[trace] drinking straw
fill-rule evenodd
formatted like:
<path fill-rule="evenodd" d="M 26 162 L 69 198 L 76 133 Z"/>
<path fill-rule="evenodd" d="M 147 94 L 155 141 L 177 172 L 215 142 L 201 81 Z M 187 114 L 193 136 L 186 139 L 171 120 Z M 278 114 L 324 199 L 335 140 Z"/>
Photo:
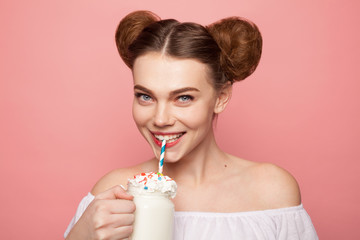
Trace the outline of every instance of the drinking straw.
<path fill-rule="evenodd" d="M 161 151 L 159 165 L 159 171 L 157 172 L 162 173 L 163 169 L 164 158 L 165 152 L 166 141 L 164 138 L 162 141 Z"/>

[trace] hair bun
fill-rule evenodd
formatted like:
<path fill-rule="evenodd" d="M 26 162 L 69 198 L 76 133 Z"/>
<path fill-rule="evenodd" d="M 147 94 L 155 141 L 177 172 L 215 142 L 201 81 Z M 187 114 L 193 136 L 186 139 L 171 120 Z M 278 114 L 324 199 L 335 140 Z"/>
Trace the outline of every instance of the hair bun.
<path fill-rule="evenodd" d="M 222 70 L 229 81 L 233 82 L 243 80 L 254 72 L 259 62 L 262 51 L 262 39 L 261 34 L 256 25 L 250 21 L 239 17 L 229 17 L 207 26 L 207 29 L 219 46 L 221 50 L 220 63 Z"/>
<path fill-rule="evenodd" d="M 144 28 L 151 24 L 160 20 L 160 17 L 153 13 L 149 11 L 136 11 L 129 14 L 122 19 L 119 24 L 116 31 L 115 38 L 116 43 L 118 51 L 121 57 L 127 66 L 131 66 L 129 55 L 128 48 L 138 36 Z"/>

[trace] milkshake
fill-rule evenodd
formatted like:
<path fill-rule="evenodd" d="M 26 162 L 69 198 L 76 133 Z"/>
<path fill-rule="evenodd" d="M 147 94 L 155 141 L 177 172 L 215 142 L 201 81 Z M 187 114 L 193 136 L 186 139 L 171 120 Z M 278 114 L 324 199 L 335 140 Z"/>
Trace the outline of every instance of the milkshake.
<path fill-rule="evenodd" d="M 171 178 L 160 173 L 150 172 L 148 173 L 142 173 L 134 176 L 134 178 L 128 180 L 128 193 L 134 196 L 133 200 L 136 206 L 134 228 L 131 238 L 131 240 L 171 240 L 172 238 L 174 211 L 174 205 L 171 200 L 176 194 L 177 185 Z"/>

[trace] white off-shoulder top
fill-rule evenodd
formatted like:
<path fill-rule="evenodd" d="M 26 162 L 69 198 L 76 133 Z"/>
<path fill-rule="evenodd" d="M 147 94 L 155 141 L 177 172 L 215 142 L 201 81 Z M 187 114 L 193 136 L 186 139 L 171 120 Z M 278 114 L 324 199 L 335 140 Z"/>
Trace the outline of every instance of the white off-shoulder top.
<path fill-rule="evenodd" d="M 174 227 L 174 233 L 173 240 L 256 240 L 314 240 L 318 239 L 316 231 L 308 214 L 302 204 L 297 206 L 285 208 L 267 210 L 229 213 L 203 212 L 175 212 Z M 89 192 L 81 201 L 74 216 L 64 234 L 65 238 L 91 202 L 95 197 Z"/>

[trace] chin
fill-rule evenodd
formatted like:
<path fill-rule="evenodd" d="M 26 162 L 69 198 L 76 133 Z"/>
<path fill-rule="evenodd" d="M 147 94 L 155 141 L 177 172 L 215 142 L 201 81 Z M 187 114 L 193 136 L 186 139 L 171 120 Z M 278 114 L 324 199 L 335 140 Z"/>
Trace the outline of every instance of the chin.
<path fill-rule="evenodd" d="M 181 160 L 182 158 L 181 154 L 180 154 L 176 152 L 166 152 L 166 149 L 165 151 L 165 155 L 164 160 L 165 164 L 168 163 L 175 163 Z M 159 159 L 158 157 L 160 154 L 161 153 L 157 153 L 155 156 Z"/>

